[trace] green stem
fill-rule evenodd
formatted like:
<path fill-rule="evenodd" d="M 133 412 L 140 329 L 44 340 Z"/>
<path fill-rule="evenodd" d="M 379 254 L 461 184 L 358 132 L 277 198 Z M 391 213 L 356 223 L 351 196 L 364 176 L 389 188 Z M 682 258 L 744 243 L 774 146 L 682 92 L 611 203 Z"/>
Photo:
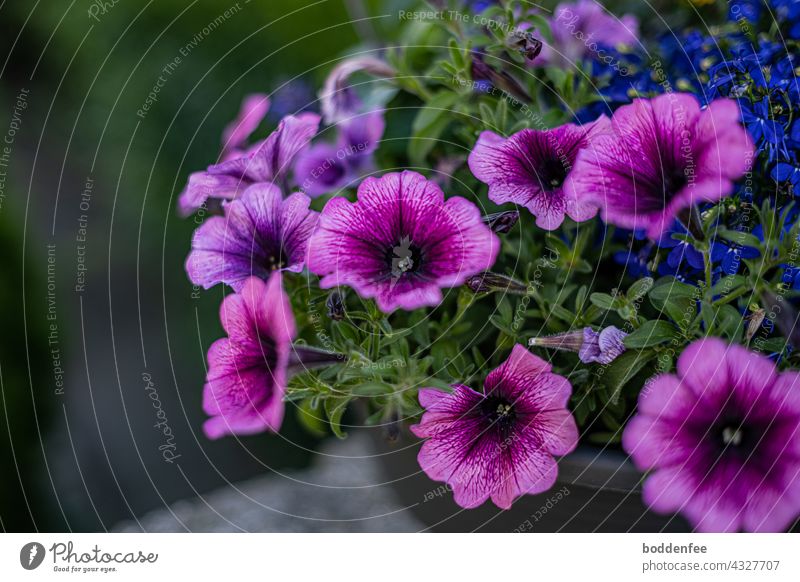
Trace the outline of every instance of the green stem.
<path fill-rule="evenodd" d="M 376 362 L 379 356 L 380 352 L 380 346 L 381 330 L 379 322 L 374 322 L 373 333 L 370 344 L 370 358 L 372 362 Z"/>
<path fill-rule="evenodd" d="M 737 290 L 725 296 L 714 302 L 714 305 L 718 306 L 727 304 L 744 295 L 750 290 L 748 287 L 744 286 Z"/>
<path fill-rule="evenodd" d="M 711 250 L 709 247 L 708 249 L 703 251 L 704 264 L 705 268 L 706 290 L 706 294 L 710 294 L 713 283 L 712 271 Z"/>

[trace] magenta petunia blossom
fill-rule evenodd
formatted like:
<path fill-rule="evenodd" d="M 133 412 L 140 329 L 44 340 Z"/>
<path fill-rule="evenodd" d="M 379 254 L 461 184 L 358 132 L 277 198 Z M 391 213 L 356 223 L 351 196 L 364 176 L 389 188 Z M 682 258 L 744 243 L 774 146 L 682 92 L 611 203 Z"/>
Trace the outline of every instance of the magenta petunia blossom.
<path fill-rule="evenodd" d="M 698 531 L 784 531 L 800 513 L 800 374 L 794 371 L 778 372 L 770 360 L 741 346 L 728 345 L 715 337 L 691 343 L 678 358 L 677 375 L 661 374 L 644 387 L 639 399 L 638 414 L 626 426 L 623 436 L 623 446 L 640 470 L 652 470 L 643 487 L 643 499 L 654 510 L 661 513 L 681 512 Z"/>
<path fill-rule="evenodd" d="M 283 118 L 274 132 L 264 140 L 255 144 L 245 152 L 208 167 L 206 171 L 191 173 L 188 185 L 180 195 L 178 203 L 181 215 L 187 216 L 199 209 L 210 199 L 225 201 L 233 200 L 248 187 L 257 183 L 275 183 L 287 174 L 296 155 L 306 146 L 317 132 L 320 120 L 318 115 L 311 113 L 302 113 L 296 116 L 287 116 Z"/>
<path fill-rule="evenodd" d="M 271 184 L 257 184 L 250 187 L 237 199 L 225 205 L 224 216 L 214 216 L 207 219 L 195 232 L 192 243 L 192 250 L 186 261 L 186 270 L 191 282 L 207 289 L 219 283 L 225 283 L 239 291 L 247 279 L 253 275 L 268 280 L 273 270 L 301 271 L 304 264 L 308 241 L 318 221 L 319 214 L 309 209 L 310 198 L 303 193 L 294 193 L 284 200 L 278 187 Z"/>
<path fill-rule="evenodd" d="M 557 465 L 552 455 L 564 455 L 574 450 L 578 441 L 577 425 L 566 407 L 572 388 L 566 378 L 552 373 L 550 365 L 520 345 L 515 345 L 509 358 L 486 377 L 483 394 L 463 385 L 454 385 L 452 393 L 431 389 L 419 390 L 420 404 L 426 409 L 419 424 L 411 427 L 415 435 L 426 439 L 418 455 L 420 466 L 431 479 L 447 483 L 453 489 L 455 502 L 465 508 L 475 508 L 490 498 L 500 508 L 509 509 L 516 498 L 522 495 L 539 493 L 551 488 L 557 478 Z"/>
<path fill-rule="evenodd" d="M 365 179 L 358 188 L 358 200 L 355 204 L 342 197 L 332 198 L 322 211 L 318 227 L 309 243 L 308 269 L 321 276 L 320 287 L 325 288 L 347 285 L 353 287 L 362 297 L 375 299 L 380 309 L 387 313 L 399 307 L 407 310 L 436 305 L 442 301 L 441 289 L 461 285 L 467 278 L 492 266 L 499 250 L 499 238 L 483 223 L 479 208 L 465 198 L 453 197 L 445 201 L 443 193 L 435 183 L 414 172 L 406 171 Z"/>
<path fill-rule="evenodd" d="M 651 100 L 637 99 L 630 105 L 622 106 L 612 115 L 611 130 L 595 140 L 591 149 L 580 152 L 573 169 L 574 178 L 565 186 L 573 195 L 598 206 L 605 221 L 625 228 L 643 229 L 656 241 L 673 223 L 678 214 L 694 204 L 717 201 L 732 192 L 734 180 L 744 175 L 752 159 L 753 146 L 747 133 L 739 123 L 739 110 L 735 100 L 718 99 L 701 111 L 697 100 L 690 94 L 665 94 Z"/>
<path fill-rule="evenodd" d="M 470 170 L 480 180 L 489 185 L 489 198 L 499 204 L 511 202 L 525 207 L 536 216 L 536 225 L 549 231 L 558 228 L 566 215 L 576 221 L 584 221 L 596 215 L 596 206 L 584 203 L 583 198 L 566 188 L 567 183 L 576 179 L 574 164 L 579 152 L 585 149 L 591 152 L 594 139 L 610 126 L 608 118 L 602 117 L 592 123 L 582 126 L 570 124 L 547 130 L 524 129 L 506 139 L 490 131 L 482 132 L 468 159 Z"/>
<path fill-rule="evenodd" d="M 575 66 L 575 63 L 584 57 L 590 57 L 614 66 L 615 60 L 613 55 L 606 49 L 617 49 L 619 45 L 634 46 L 638 43 L 638 19 L 632 15 L 623 15 L 620 19 L 610 13 L 596 0 L 579 0 L 574 3 L 560 3 L 549 20 L 553 40 L 543 39 L 543 46 L 536 64 L 549 64 L 563 68 Z"/>
<path fill-rule="evenodd" d="M 291 343 L 296 334 L 295 323 L 287 295 L 282 289 L 281 274 L 275 271 L 267 283 L 256 277 L 248 279 L 238 294 L 228 295 L 223 301 L 220 312 L 221 323 L 229 336 L 212 343 L 208 353 L 208 371 L 203 397 L 203 408 L 211 417 L 204 425 L 206 436 L 214 439 L 229 434 L 252 434 L 268 430 L 279 431 L 284 412 L 283 396 L 286 389 Z"/>

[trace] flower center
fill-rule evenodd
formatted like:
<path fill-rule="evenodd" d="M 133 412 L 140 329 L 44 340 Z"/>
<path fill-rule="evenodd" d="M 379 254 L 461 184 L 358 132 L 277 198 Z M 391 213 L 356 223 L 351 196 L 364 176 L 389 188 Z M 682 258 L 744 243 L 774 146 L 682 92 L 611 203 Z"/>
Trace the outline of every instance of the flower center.
<path fill-rule="evenodd" d="M 544 191 L 552 191 L 561 187 L 566 179 L 569 169 L 562 160 L 556 159 L 551 159 L 543 163 L 536 173 Z"/>
<path fill-rule="evenodd" d="M 729 445 L 738 446 L 741 444 L 743 437 L 743 431 L 738 428 L 729 427 L 725 427 L 722 432 L 722 439 L 724 444 Z"/>
<path fill-rule="evenodd" d="M 683 171 L 676 168 L 674 171 L 664 176 L 664 192 L 666 196 L 666 200 L 670 200 L 673 196 L 682 190 L 688 183 L 687 177 Z"/>
<path fill-rule="evenodd" d="M 422 261 L 421 252 L 419 248 L 413 244 L 409 237 L 406 236 L 401 239 L 397 245 L 392 247 L 391 251 L 387 255 L 387 261 L 390 265 L 391 273 L 392 277 L 396 279 L 401 277 L 407 273 L 414 273 L 419 271 Z"/>
<path fill-rule="evenodd" d="M 724 451 L 734 451 L 738 453 L 749 453 L 755 444 L 751 438 L 753 434 L 752 427 L 744 426 L 742 423 L 735 420 L 725 422 L 719 426 L 716 432 L 717 441 Z"/>
<path fill-rule="evenodd" d="M 516 417 L 516 413 L 513 404 L 501 397 L 495 396 L 490 396 L 485 398 L 481 405 L 481 413 L 487 422 L 505 432 L 509 430 L 513 424 Z"/>
<path fill-rule="evenodd" d="M 286 265 L 286 261 L 284 256 L 282 252 L 278 251 L 279 252 L 272 252 L 268 254 L 265 260 L 265 267 L 270 271 L 278 270 L 284 268 Z"/>

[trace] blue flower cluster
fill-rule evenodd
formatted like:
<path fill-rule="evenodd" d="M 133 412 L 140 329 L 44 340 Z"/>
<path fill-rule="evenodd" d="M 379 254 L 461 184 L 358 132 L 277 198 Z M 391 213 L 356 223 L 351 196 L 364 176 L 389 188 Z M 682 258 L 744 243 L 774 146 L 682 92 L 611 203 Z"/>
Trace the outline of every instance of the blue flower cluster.
<path fill-rule="evenodd" d="M 586 122 L 629 102 L 637 96 L 651 97 L 666 91 L 692 92 L 704 104 L 720 97 L 734 98 L 740 104 L 743 122 L 757 147 L 752 180 L 746 193 L 741 186 L 733 196 L 736 204 L 760 203 L 766 196 L 775 199 L 779 207 L 800 194 L 800 19 L 800 0 L 730 0 L 728 21 L 709 34 L 693 29 L 669 32 L 661 37 L 652 53 L 659 56 L 646 60 L 639 54 L 617 52 L 615 56 L 624 67 L 607 65 L 598 61 L 592 63 L 593 80 L 599 88 L 597 100 L 579 111 L 576 117 L 579 122 Z M 657 246 L 628 231 L 617 232 L 618 240 L 626 240 L 628 249 L 613 256 L 634 277 L 656 274 L 670 274 L 690 283 L 703 279 L 705 267 L 701 253 L 679 235 L 687 235 L 684 225 L 677 224 Z M 742 260 L 759 257 L 759 250 L 724 240 L 713 240 L 710 254 L 714 278 L 740 272 Z M 786 268 L 783 282 L 800 291 L 800 268 Z M 654 267 L 653 252 L 662 250 L 662 260 Z M 756 31 L 770 31 L 769 36 Z"/>

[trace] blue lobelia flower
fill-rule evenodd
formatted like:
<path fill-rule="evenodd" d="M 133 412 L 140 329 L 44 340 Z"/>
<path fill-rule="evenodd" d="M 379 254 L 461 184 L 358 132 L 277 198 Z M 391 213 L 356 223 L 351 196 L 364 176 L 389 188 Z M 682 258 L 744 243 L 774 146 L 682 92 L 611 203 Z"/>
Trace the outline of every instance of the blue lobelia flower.
<path fill-rule="evenodd" d="M 800 168 L 795 163 L 779 162 L 772 168 L 770 175 L 771 178 L 780 183 L 791 183 L 794 194 L 798 192 L 798 184 L 800 184 Z"/>
<path fill-rule="evenodd" d="M 775 11 L 777 19 L 789 38 L 794 39 L 800 39 L 800 0 L 771 0 L 770 2 Z"/>
<path fill-rule="evenodd" d="M 759 257 L 761 253 L 757 248 L 741 245 L 731 241 L 723 240 L 716 240 L 712 242 L 711 251 L 711 259 L 714 264 L 720 263 L 722 271 L 725 275 L 733 275 L 739 272 L 742 259 L 750 259 Z"/>

